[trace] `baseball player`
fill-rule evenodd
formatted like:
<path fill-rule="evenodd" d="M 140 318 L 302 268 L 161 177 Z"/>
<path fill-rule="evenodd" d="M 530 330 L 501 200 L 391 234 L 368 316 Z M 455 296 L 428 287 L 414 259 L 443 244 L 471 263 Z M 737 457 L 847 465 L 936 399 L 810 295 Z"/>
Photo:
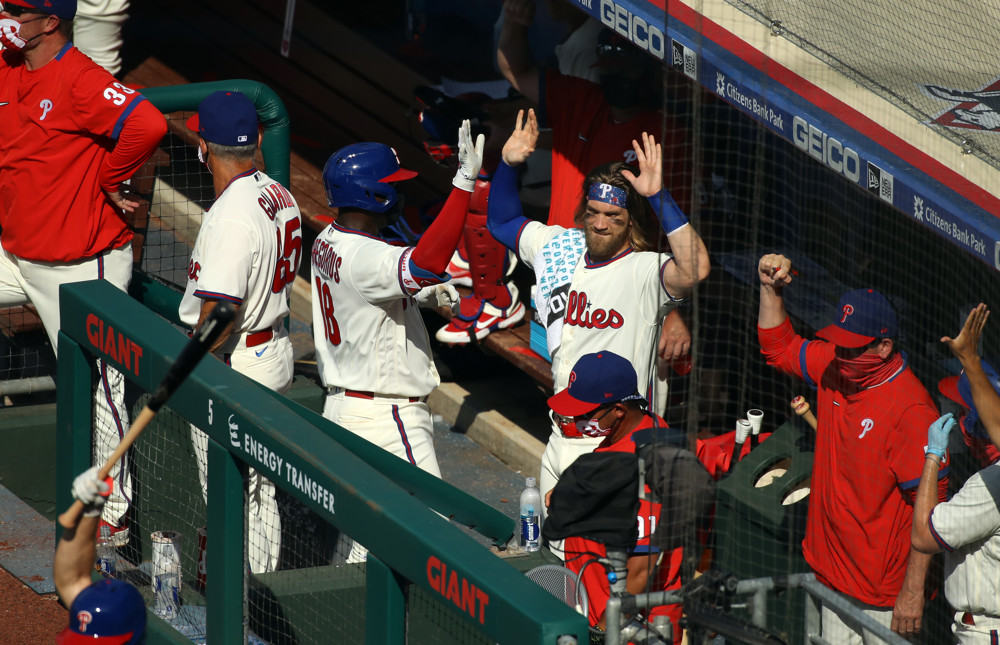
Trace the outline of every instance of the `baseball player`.
<path fill-rule="evenodd" d="M 199 136 L 199 155 L 211 172 L 217 199 L 205 216 L 189 262 L 187 286 L 179 308 L 180 320 L 193 327 L 200 324 L 220 301 L 229 301 L 238 308 L 231 329 L 221 335 L 212 350 L 236 371 L 278 392 L 287 391 L 293 379 L 293 349 L 282 319 L 289 313 L 288 299 L 303 253 L 300 211 L 289 191 L 253 166 L 260 139 L 255 105 L 241 93 L 221 91 L 207 95 L 188 124 Z M 249 560 L 253 573 L 275 571 L 278 564 L 281 531 L 273 484 L 251 468 L 249 482 Z M 207 435 L 192 425 L 192 436 L 203 492 L 206 496 Z"/>
<path fill-rule="evenodd" d="M 65 530 L 58 543 L 53 563 L 53 580 L 60 599 L 69 610 L 69 624 L 57 637 L 55 642 L 64 645 L 81 645 L 88 643 L 140 644 L 145 642 L 146 610 L 144 601 L 139 591 L 129 583 L 114 579 L 106 579 L 92 583 L 96 554 L 96 537 L 102 510 L 115 481 L 110 477 L 103 481 L 97 478 L 97 467 L 92 467 L 75 478 L 72 490 L 74 497 L 85 505 L 77 526 Z"/>
<path fill-rule="evenodd" d="M 4 177 L 0 207 L 0 308 L 31 303 L 38 312 L 54 351 L 58 352 L 57 335 L 60 325 L 58 293 L 61 284 L 102 278 L 125 291 L 132 275 L 132 233 L 124 220 L 139 204 L 123 194 L 123 185 L 148 158 L 167 131 L 164 117 L 136 91 L 125 86 L 73 47 L 66 35 L 76 12 L 76 0 L 6 0 L 0 13 L 0 120 L 4 125 L 4 136 L 0 138 L 0 176 Z M 95 405 L 95 463 L 105 463 L 130 423 L 123 402 L 123 376 L 109 365 L 99 361 Z M 115 546 L 123 546 L 128 540 L 127 510 L 132 491 L 128 470 L 121 462 L 111 471 L 118 484 L 103 511 Z"/>
<path fill-rule="evenodd" d="M 938 412 L 926 389 L 908 367 L 906 355 L 897 348 L 898 322 L 889 300 L 873 289 L 858 289 L 842 295 L 834 323 L 816 333 L 822 340 L 808 341 L 796 334 L 784 308 L 783 290 L 792 280 L 791 262 L 783 255 L 767 254 L 759 260 L 760 300 L 758 332 L 762 353 L 770 365 L 817 388 L 817 437 L 803 554 L 820 582 L 843 594 L 878 621 L 905 637 L 921 631 L 926 573 L 931 557 L 912 549 L 909 538 L 913 499 L 923 466 L 922 453 L 926 428 L 938 418 Z M 822 637 L 830 643 L 862 643 L 864 636 L 824 606 L 822 614 Z M 941 470 L 936 487 L 942 501 L 947 493 L 947 470 Z"/>
<path fill-rule="evenodd" d="M 576 219 L 581 228 L 568 229 L 530 221 L 523 216 L 517 194 L 515 168 L 533 152 L 539 131 L 533 109 L 528 111 L 526 121 L 522 110 L 518 115 L 513 133 L 503 148 L 503 160 L 494 177 L 488 211 L 489 229 L 496 239 L 517 253 L 520 260 L 534 269 L 538 283 L 536 297 L 564 298 L 563 317 L 550 321 L 547 330 L 555 393 L 567 387 L 572 367 L 582 355 L 603 349 L 627 358 L 637 370 L 640 391 L 647 401 L 655 401 L 655 358 L 660 320 L 709 272 L 709 259 L 703 241 L 662 186 L 661 146 L 644 132 L 641 145 L 633 141 L 639 172 L 619 161 L 596 168 L 585 179 Z M 593 451 L 601 439 L 581 435 L 572 424 L 555 424 L 544 453 L 539 481 L 543 497 L 554 485 L 563 471 L 580 455 Z M 655 229 L 653 213 L 659 213 L 673 254 L 649 252 Z"/>
<path fill-rule="evenodd" d="M 392 246 L 378 236 L 378 231 L 400 214 L 402 203 L 394 183 L 414 177 L 415 172 L 402 168 L 395 151 L 382 143 L 350 144 L 331 155 L 322 173 L 330 207 L 336 208 L 335 221 L 320 233 L 312 247 L 312 293 L 314 338 L 319 374 L 328 392 L 322 415 L 365 439 L 435 475 L 441 476 L 433 445 L 433 428 L 426 397 L 440 382 L 431 354 L 428 335 L 416 305 L 457 305 L 458 295 L 444 271 L 462 234 L 469 203 L 482 162 L 484 136 L 480 134 L 473 145 L 469 121 L 463 121 L 459 135 L 459 165 L 448 200 L 415 247 Z M 352 548 L 351 562 L 365 558 L 364 551 L 356 545 Z"/>
<path fill-rule="evenodd" d="M 979 357 L 978 348 L 979 340 L 990 313 L 986 305 L 980 302 L 969 314 L 958 336 L 953 339 L 946 336 L 941 339 L 959 360 L 964 370 L 959 377 L 949 377 L 939 382 L 939 390 L 969 411 L 960 421 L 965 442 L 984 466 L 997 461 L 1000 456 L 1000 376 L 992 365 Z"/>
<path fill-rule="evenodd" d="M 945 468 L 949 433 L 956 423 L 949 412 L 929 426 L 923 472 L 920 481 L 914 508 L 911 537 L 914 548 L 927 555 L 945 551 L 945 596 L 955 613 L 953 629 L 960 645 L 991 645 L 1000 642 L 1000 511 L 997 504 L 1000 499 L 1000 465 L 994 463 L 974 474 L 950 500 L 940 503 L 937 487 L 940 471 Z"/>

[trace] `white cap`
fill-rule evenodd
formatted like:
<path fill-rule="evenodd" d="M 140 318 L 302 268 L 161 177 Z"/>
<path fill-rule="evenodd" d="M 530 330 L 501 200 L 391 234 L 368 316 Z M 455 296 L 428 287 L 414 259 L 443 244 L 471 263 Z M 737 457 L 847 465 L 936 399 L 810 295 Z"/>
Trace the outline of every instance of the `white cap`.
<path fill-rule="evenodd" d="M 526 487 L 528 488 L 532 488 L 536 487 L 537 482 L 535 477 L 527 477 L 526 480 Z"/>

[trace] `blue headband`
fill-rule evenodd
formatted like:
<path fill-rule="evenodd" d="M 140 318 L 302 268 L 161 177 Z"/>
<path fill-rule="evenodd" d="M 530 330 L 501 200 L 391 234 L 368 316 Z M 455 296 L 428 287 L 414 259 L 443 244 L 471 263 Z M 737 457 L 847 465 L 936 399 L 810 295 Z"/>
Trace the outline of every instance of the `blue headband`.
<path fill-rule="evenodd" d="M 593 200 L 598 201 L 622 208 L 627 208 L 627 194 L 624 189 L 604 183 L 594 183 L 589 187 L 587 196 L 588 200 Z"/>

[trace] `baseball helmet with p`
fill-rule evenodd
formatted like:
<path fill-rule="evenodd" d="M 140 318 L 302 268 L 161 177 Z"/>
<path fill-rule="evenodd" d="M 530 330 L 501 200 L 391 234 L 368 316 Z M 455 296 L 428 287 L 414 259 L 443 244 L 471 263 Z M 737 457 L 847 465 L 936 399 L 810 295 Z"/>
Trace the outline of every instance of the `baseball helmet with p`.
<path fill-rule="evenodd" d="M 369 142 L 347 145 L 331 155 L 324 166 L 323 179 L 329 206 L 341 208 L 354 208 L 380 214 L 390 212 L 401 198 L 392 183 L 416 177 L 416 172 L 402 168 L 395 150 L 385 144 Z"/>

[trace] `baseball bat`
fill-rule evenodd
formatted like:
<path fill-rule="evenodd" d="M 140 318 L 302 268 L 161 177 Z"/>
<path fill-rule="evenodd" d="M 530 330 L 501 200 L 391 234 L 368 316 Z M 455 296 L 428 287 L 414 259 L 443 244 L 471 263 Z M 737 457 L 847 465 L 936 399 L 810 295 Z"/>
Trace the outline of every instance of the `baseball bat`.
<path fill-rule="evenodd" d="M 809 403 L 801 396 L 797 396 L 792 400 L 790 404 L 796 414 L 800 416 L 811 426 L 813 430 L 817 430 L 817 420 L 813 413 L 811 412 Z"/>
<path fill-rule="evenodd" d="M 98 471 L 97 476 L 99 480 L 105 479 L 112 468 L 135 442 L 163 405 L 190 374 L 234 318 L 236 311 L 231 303 L 221 300 L 211 311 L 186 344 L 157 387 L 149 401 L 141 411 L 115 450 Z M 84 508 L 82 501 L 75 500 L 71 506 L 57 518 L 59 522 L 64 528 L 72 528 L 77 525 Z"/>

